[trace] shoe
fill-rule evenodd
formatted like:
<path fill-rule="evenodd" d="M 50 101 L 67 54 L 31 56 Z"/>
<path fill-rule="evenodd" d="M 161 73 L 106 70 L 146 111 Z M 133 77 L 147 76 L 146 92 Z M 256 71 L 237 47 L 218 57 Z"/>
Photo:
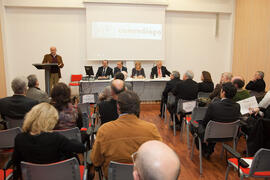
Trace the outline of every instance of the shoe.
<path fill-rule="evenodd" d="M 161 115 L 163 114 L 159 114 L 160 119 L 161 118 L 163 118 L 165 117 Z"/>
<path fill-rule="evenodd" d="M 212 155 L 208 152 L 204 152 L 203 150 L 202 154 L 205 159 L 209 160 L 210 159 L 210 155 Z"/>

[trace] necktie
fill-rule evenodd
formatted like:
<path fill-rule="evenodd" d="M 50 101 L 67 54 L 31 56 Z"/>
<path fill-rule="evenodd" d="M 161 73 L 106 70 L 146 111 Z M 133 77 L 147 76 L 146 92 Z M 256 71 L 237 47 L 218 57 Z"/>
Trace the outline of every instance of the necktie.
<path fill-rule="evenodd" d="M 158 77 L 162 77 L 161 68 L 158 68 Z"/>
<path fill-rule="evenodd" d="M 102 76 L 105 76 L 105 68 L 103 68 Z"/>

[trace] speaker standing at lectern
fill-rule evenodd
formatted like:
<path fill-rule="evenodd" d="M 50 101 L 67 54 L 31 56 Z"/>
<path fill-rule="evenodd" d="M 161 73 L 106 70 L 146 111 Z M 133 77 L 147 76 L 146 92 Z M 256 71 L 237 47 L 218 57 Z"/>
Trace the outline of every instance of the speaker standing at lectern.
<path fill-rule="evenodd" d="M 57 49 L 55 48 L 57 47 L 50 47 L 50 54 L 46 54 L 44 57 L 42 64 L 51 63 L 57 63 L 59 67 L 53 68 L 50 70 L 50 91 L 54 85 L 58 83 L 58 82 L 61 77 L 61 73 L 60 68 L 63 68 L 64 66 L 61 56 L 56 54 Z"/>

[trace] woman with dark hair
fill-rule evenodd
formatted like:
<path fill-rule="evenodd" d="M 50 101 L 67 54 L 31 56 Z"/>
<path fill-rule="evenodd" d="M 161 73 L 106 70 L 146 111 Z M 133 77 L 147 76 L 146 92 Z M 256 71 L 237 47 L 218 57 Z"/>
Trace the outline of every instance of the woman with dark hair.
<path fill-rule="evenodd" d="M 81 116 L 78 116 L 78 112 L 77 111 L 73 106 L 71 102 L 71 91 L 69 87 L 64 83 L 57 83 L 53 88 L 51 94 L 51 103 L 57 110 L 59 114 L 59 120 L 55 127 L 55 129 L 66 129 L 73 128 L 77 126 L 78 126 L 80 129 L 82 125 Z"/>
<path fill-rule="evenodd" d="M 201 77 L 202 82 L 198 83 L 198 92 L 204 92 L 208 93 L 213 91 L 214 89 L 214 85 L 212 80 L 211 75 L 208 71 L 203 71 Z"/>

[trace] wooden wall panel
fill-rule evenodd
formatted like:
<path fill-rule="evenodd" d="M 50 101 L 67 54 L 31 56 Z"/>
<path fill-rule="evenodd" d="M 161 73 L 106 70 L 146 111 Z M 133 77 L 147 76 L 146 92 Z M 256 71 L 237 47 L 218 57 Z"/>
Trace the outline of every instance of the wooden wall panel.
<path fill-rule="evenodd" d="M 1 24 L 0 27 L 0 98 L 5 97 L 7 92 L 6 91 L 6 85 L 5 70 L 4 61 L 3 50 L 2 39 Z"/>
<path fill-rule="evenodd" d="M 236 0 L 235 30 L 234 41 L 234 50 L 233 65 L 232 69 L 234 75 L 241 75 L 245 78 L 246 82 L 253 78 L 255 71 L 260 70 L 265 71 L 265 79 L 268 89 L 270 86 L 270 0 Z"/>

